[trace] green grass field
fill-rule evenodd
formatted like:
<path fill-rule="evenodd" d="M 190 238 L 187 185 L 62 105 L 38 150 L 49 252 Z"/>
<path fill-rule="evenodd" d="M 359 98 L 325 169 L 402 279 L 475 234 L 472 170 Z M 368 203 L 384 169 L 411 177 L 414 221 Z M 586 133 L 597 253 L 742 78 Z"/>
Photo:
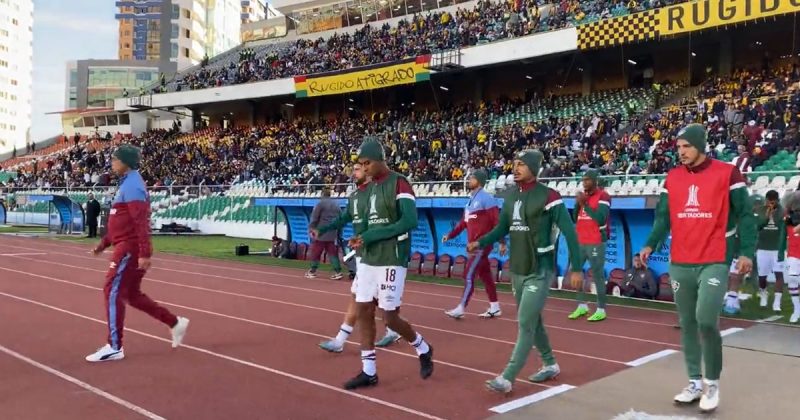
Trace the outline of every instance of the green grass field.
<path fill-rule="evenodd" d="M 234 256 L 234 249 L 237 244 L 249 244 L 251 252 L 265 251 L 270 248 L 270 241 L 234 238 L 218 236 L 153 236 L 153 243 L 155 250 L 159 252 L 188 255 L 254 264 L 302 269 L 308 269 L 308 262 L 303 261 L 274 259 L 263 255 L 253 255 L 242 257 Z M 614 297 L 609 295 L 609 303 L 634 307 L 643 307 L 671 311 L 675 311 L 675 306 L 671 303 Z M 765 309 L 760 308 L 756 299 L 752 298 L 742 302 L 742 313 L 736 318 L 752 320 L 762 319 L 775 315 L 769 308 Z M 462 285 L 462 280 L 412 275 L 408 278 L 413 281 L 453 285 Z M 791 304 L 788 293 L 784 293 L 783 312 L 783 319 L 775 322 L 787 322 L 791 311 Z M 576 296 L 573 291 L 551 290 L 551 296 L 568 299 L 572 299 Z M 58 238 L 83 243 L 94 243 L 95 240 L 62 236 Z M 510 292 L 511 288 L 509 284 L 498 284 L 498 290 Z M 755 286 L 747 284 L 744 289 L 751 293 L 755 290 Z M 320 269 L 325 271 L 329 270 L 329 266 L 325 265 Z"/>

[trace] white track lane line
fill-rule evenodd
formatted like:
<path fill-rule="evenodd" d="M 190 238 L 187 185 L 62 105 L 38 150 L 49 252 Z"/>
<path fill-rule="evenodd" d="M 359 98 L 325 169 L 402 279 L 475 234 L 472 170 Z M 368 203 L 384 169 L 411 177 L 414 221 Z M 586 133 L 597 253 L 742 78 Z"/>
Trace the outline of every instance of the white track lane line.
<path fill-rule="evenodd" d="M 36 361 L 4 346 L 0 345 L 0 351 L 6 354 L 55 376 L 84 389 L 96 395 L 109 400 L 146 418 L 153 420 L 166 420 L 165 418 L 121 398 L 102 390 L 56 369 Z"/>
<path fill-rule="evenodd" d="M 325 335 L 303 330 L 296 329 L 241 317 L 216 312 L 166 301 L 159 299 L 159 303 L 170 306 L 215 316 L 248 323 L 300 334 L 312 336 L 323 339 L 330 339 L 330 337 Z M 0 267 L 0 270 L 10 271 L 20 274 L 93 290 L 102 292 L 102 288 L 80 283 L 48 276 Z M 498 376 L 496 372 L 490 372 L 437 359 L 436 363 L 447 366 L 472 372 L 490 377 Z M 415 355 L 385 348 L 380 348 L 379 351 L 398 355 L 415 359 L 419 358 Z M 548 388 L 553 386 L 544 384 L 536 384 L 522 379 L 518 379 L 519 382 L 527 385 Z M 292 304 L 290 305 L 313 309 L 323 310 L 316 307 L 298 304 Z M 360 343 L 357 342 L 347 341 L 347 343 L 360 348 Z M 344 314 L 344 312 L 329 310 L 324 310 L 337 314 Z M 263 298 L 263 300 L 279 303 L 284 302 Z M 211 291 L 211 289 L 199 288 L 189 286 L 190 288 Z M 232 294 L 241 297 L 249 297 L 246 295 Z M 167 282 L 155 281 L 161 283 L 172 284 Z"/>
<path fill-rule="evenodd" d="M 199 347 L 184 344 L 180 347 L 249 367 L 281 376 L 338 393 L 353 397 L 424 418 L 435 420 L 445 420 L 436 416 L 386 401 L 349 391 L 307 378 L 230 356 Z M 0 296 L 2 296 L 42 307 L 79 318 L 101 324 L 106 326 L 106 321 L 94 318 L 34 300 L 7 293 L 0 292 Z M 134 329 L 126 328 L 126 332 L 132 333 L 167 343 L 171 343 L 171 340 L 160 337 Z"/>
<path fill-rule="evenodd" d="M 575 388 L 574 386 L 566 384 L 561 384 L 553 388 L 530 395 L 490 408 L 490 411 L 501 414 L 532 404 L 565 392 Z"/>

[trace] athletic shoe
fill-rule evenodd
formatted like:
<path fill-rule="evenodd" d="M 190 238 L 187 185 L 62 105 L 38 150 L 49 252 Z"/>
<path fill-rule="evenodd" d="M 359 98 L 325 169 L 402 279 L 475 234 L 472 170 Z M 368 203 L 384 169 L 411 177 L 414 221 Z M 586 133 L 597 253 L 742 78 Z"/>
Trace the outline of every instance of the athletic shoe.
<path fill-rule="evenodd" d="M 778 313 L 782 312 L 781 304 L 781 300 L 779 299 L 775 299 L 773 303 L 773 311 Z"/>
<path fill-rule="evenodd" d="M 171 328 L 172 342 L 172 347 L 176 348 L 180 346 L 186 334 L 189 323 L 189 319 L 182 317 L 177 317 L 178 321 L 176 325 Z"/>
<path fill-rule="evenodd" d="M 459 319 L 463 318 L 464 314 L 463 310 L 459 309 L 460 308 L 456 308 L 451 310 L 445 311 L 445 314 L 450 317 L 455 319 Z"/>
<path fill-rule="evenodd" d="M 317 276 L 316 272 L 310 270 L 305 273 L 305 278 L 310 279 L 316 278 Z"/>
<path fill-rule="evenodd" d="M 343 278 L 343 274 L 341 272 L 337 272 L 333 274 L 332 273 L 331 278 L 330 276 L 331 280 L 339 280 Z"/>
<path fill-rule="evenodd" d="M 98 349 L 96 352 L 86 356 L 85 360 L 89 362 L 100 362 L 121 360 L 124 359 L 124 352 L 122 348 L 118 350 L 114 350 L 108 343 L 106 345 Z"/>
<path fill-rule="evenodd" d="M 684 404 L 690 404 L 700 399 L 703 395 L 703 391 L 702 386 L 698 386 L 696 382 L 690 381 L 689 385 L 682 390 L 679 394 L 675 395 L 674 400 L 675 403 Z"/>
<path fill-rule="evenodd" d="M 723 312 L 727 315 L 737 315 L 739 312 L 739 308 L 735 307 L 736 306 L 726 304 L 723 309 Z"/>
<path fill-rule="evenodd" d="M 319 343 L 319 347 L 322 349 L 332 353 L 341 353 L 343 350 L 343 345 L 341 345 L 337 344 L 335 340 L 330 340 Z"/>
<path fill-rule="evenodd" d="M 767 307 L 768 303 L 768 293 L 766 289 L 762 289 L 758 291 L 759 299 L 759 303 L 761 308 Z"/>
<path fill-rule="evenodd" d="M 490 309 L 492 308 L 488 309 L 483 313 L 479 314 L 479 317 L 486 319 L 495 318 L 495 317 L 499 317 L 502 315 L 502 311 L 498 309 L 498 310 L 493 311 Z"/>
<path fill-rule="evenodd" d="M 423 380 L 429 378 L 432 374 L 434 369 L 433 356 L 433 348 L 429 343 L 429 351 L 423 354 L 419 355 L 420 365 L 420 374 Z"/>
<path fill-rule="evenodd" d="M 528 378 L 530 382 L 539 383 L 554 379 L 560 374 L 560 368 L 558 364 L 552 364 L 554 365 L 544 366 L 536 373 L 532 375 Z"/>
<path fill-rule="evenodd" d="M 800 312 L 796 311 L 794 311 L 791 316 L 789 322 L 792 323 L 797 323 L 800 319 Z"/>
<path fill-rule="evenodd" d="M 718 381 L 706 381 L 705 385 L 706 389 L 701 398 L 700 397 L 699 409 L 703 412 L 710 412 L 715 410 L 719 404 L 720 394 L 719 390 Z"/>
<path fill-rule="evenodd" d="M 399 334 L 395 333 L 390 333 L 385 335 L 382 339 L 375 343 L 375 346 L 382 348 L 388 347 L 402 338 Z"/>
<path fill-rule="evenodd" d="M 512 389 L 512 383 L 503 377 L 499 376 L 494 379 L 485 382 L 487 389 L 493 392 L 504 394 L 510 393 Z"/>
<path fill-rule="evenodd" d="M 578 307 L 577 309 L 568 316 L 568 318 L 573 320 L 587 315 L 588 313 L 588 309 L 584 307 Z"/>
<path fill-rule="evenodd" d="M 355 377 L 350 380 L 343 385 L 346 390 L 353 390 L 358 388 L 369 387 L 374 386 L 378 384 L 378 375 L 368 375 L 362 371 Z"/>
<path fill-rule="evenodd" d="M 590 322 L 596 322 L 601 321 L 606 319 L 606 313 L 597 311 L 591 316 L 587 319 Z"/>

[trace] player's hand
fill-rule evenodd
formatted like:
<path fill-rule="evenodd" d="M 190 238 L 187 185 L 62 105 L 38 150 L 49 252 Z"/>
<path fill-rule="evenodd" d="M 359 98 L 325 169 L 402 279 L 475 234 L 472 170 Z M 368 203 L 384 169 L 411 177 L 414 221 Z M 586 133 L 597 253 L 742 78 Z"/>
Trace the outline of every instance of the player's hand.
<path fill-rule="evenodd" d="M 312 239 L 315 240 L 317 239 L 319 235 L 319 231 L 316 229 L 313 228 L 309 230 L 309 234 Z"/>
<path fill-rule="evenodd" d="M 103 253 L 103 250 L 98 247 L 96 247 L 90 251 L 90 254 L 97 256 Z"/>
<path fill-rule="evenodd" d="M 469 242 L 467 246 L 467 251 L 471 252 L 476 250 L 480 247 L 479 246 L 478 242 Z"/>
<path fill-rule="evenodd" d="M 740 256 L 736 266 L 738 273 L 743 275 L 748 273 L 752 270 L 753 266 L 753 261 L 749 258 L 744 256 Z"/>
<path fill-rule="evenodd" d="M 351 238 L 348 242 L 349 247 L 354 250 L 358 250 L 359 249 L 363 246 L 363 242 L 359 235 L 358 237 Z"/>
<path fill-rule="evenodd" d="M 793 228 L 794 233 L 799 234 L 800 234 L 800 225 L 798 225 Z"/>
<path fill-rule="evenodd" d="M 448 239 L 448 235 L 444 235 L 441 240 L 443 244 L 447 242 L 448 242 L 449 238 Z"/>
<path fill-rule="evenodd" d="M 501 256 L 505 256 L 507 252 L 507 246 L 505 243 L 501 243 L 499 246 L 499 253 Z"/>
<path fill-rule="evenodd" d="M 573 289 L 578 290 L 582 290 L 583 284 L 583 273 L 581 272 L 571 272 L 570 275 L 570 283 Z"/>
<path fill-rule="evenodd" d="M 140 270 L 147 271 L 151 266 L 151 262 L 150 258 L 139 258 L 138 263 L 138 267 Z"/>
<path fill-rule="evenodd" d="M 582 206 L 585 204 L 587 196 L 586 196 L 584 192 L 579 192 L 576 197 L 576 203 L 581 206 Z"/>
<path fill-rule="evenodd" d="M 652 253 L 653 249 L 648 246 L 644 246 L 639 252 L 642 263 L 646 268 L 648 265 L 649 258 Z"/>

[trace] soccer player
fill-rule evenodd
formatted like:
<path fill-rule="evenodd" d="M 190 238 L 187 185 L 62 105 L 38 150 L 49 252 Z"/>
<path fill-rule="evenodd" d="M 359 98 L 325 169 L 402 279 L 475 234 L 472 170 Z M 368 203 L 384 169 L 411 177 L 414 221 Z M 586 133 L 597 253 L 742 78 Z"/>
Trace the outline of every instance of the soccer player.
<path fill-rule="evenodd" d="M 772 309 L 776 312 L 781 313 L 781 301 L 784 283 L 783 270 L 786 232 L 786 228 L 778 192 L 770 189 L 766 194 L 766 203 L 758 208 L 756 214 L 759 232 L 758 234 L 756 264 L 758 271 L 759 297 L 760 306 L 765 308 L 768 304 L 767 278 L 770 273 L 774 274 L 775 278 L 774 297 Z"/>
<path fill-rule="evenodd" d="M 375 140 L 366 140 L 359 149 L 358 158 L 366 175 L 372 178 L 367 192 L 368 198 L 364 232 L 349 241 L 352 249 L 361 250 L 362 263 L 356 284 L 355 299 L 357 303 L 358 322 L 360 326 L 362 350 L 362 371 L 343 385 L 347 390 L 377 385 L 378 380 L 374 347 L 375 331 L 375 299 L 379 308 L 383 309 L 388 327 L 397 332 L 414 347 L 420 361 L 420 375 L 425 380 L 434 372 L 433 348 L 399 314 L 411 248 L 411 233 L 417 226 L 417 214 L 415 198 L 410 183 L 401 175 L 392 171 L 387 166 L 382 145 Z"/>
<path fill-rule="evenodd" d="M 112 164 L 112 171 L 120 177 L 118 190 L 113 201 L 107 225 L 107 233 L 92 252 L 97 256 L 110 246 L 114 247 L 104 289 L 108 327 L 109 331 L 107 344 L 85 358 L 90 362 L 96 362 L 120 360 L 124 358 L 123 337 L 126 303 L 167 325 L 171 330 L 173 348 L 178 347 L 183 341 L 189 322 L 187 318 L 176 316 L 141 292 L 141 282 L 144 275 L 151 265 L 152 244 L 150 238 L 150 203 L 145 184 L 138 170 L 141 157 L 139 149 L 129 145 L 122 145 L 113 153 Z"/>
<path fill-rule="evenodd" d="M 346 210 L 341 212 L 338 218 L 329 224 L 320 227 L 311 231 L 313 238 L 328 232 L 341 230 L 347 223 L 352 222 L 355 236 L 360 235 L 364 231 L 363 219 L 369 199 L 367 191 L 368 180 L 359 163 L 356 163 L 353 168 L 352 178 L 358 188 L 350 195 Z M 355 297 L 349 304 L 342 324 L 338 333 L 333 339 L 320 343 L 319 347 L 330 352 L 339 353 L 343 351 L 344 343 L 352 332 L 357 319 Z M 400 335 L 386 327 L 386 335 L 375 345 L 379 347 L 387 347 L 400 339 Z M 356 275 L 351 286 L 351 293 L 355 296 L 357 288 L 358 273 L 361 259 L 358 252 L 356 258 Z"/>
<path fill-rule="evenodd" d="M 490 231 L 497 223 L 499 210 L 495 198 L 483 189 L 488 177 L 487 171 L 478 169 L 469 177 L 470 199 L 465 209 L 463 218 L 450 233 L 446 234 L 442 239 L 443 244 L 457 236 L 466 228 L 469 242 L 475 241 Z M 445 311 L 446 315 L 456 319 L 461 319 L 474 291 L 474 277 L 481 278 L 490 302 L 489 308 L 479 316 L 483 318 L 493 318 L 501 315 L 501 311 L 497 296 L 495 280 L 493 280 L 489 259 L 492 249 L 491 245 L 469 254 L 464 275 L 465 287 L 458 305 L 454 309 Z M 501 241 L 501 254 L 505 254 L 505 243 Z"/>
<path fill-rule="evenodd" d="M 579 268 L 583 268 L 584 263 L 588 260 L 597 295 L 597 308 L 594 314 L 589 317 L 587 321 L 594 322 L 606 320 L 606 284 L 604 268 L 605 264 L 605 243 L 609 237 L 609 217 L 611 198 L 609 194 L 598 185 L 598 172 L 594 169 L 590 169 L 585 172 L 583 179 L 584 192 L 579 193 L 576 199 L 575 211 L 577 236 L 580 245 L 581 261 Z M 585 286 L 582 282 L 577 292 L 578 308 L 567 317 L 574 320 L 587 315 L 589 311 L 586 301 Z"/>
<path fill-rule="evenodd" d="M 790 318 L 790 323 L 797 323 L 800 319 L 800 211 L 800 192 L 796 191 L 788 198 L 786 205 L 787 210 L 785 223 L 787 233 L 785 241 L 786 251 L 787 280 L 793 308 L 793 312 Z"/>
<path fill-rule="evenodd" d="M 679 131 L 677 137 L 677 149 L 681 165 L 669 171 L 656 210 L 656 217 L 652 231 L 640 254 L 645 262 L 655 248 L 672 232 L 670 275 L 681 326 L 682 347 L 690 383 L 685 389 L 674 397 L 674 402 L 686 404 L 700 400 L 699 409 L 706 412 L 715 410 L 720 400 L 719 381 L 722 366 L 722 341 L 718 325 L 720 310 L 727 287 L 728 273 L 727 259 L 728 237 L 733 233 L 728 228 L 732 219 L 740 237 L 740 254 L 737 265 L 739 273 L 745 274 L 751 270 L 756 238 L 756 226 L 744 178 L 736 167 L 706 156 L 707 133 L 702 124 L 690 124 Z M 705 364 L 705 382 L 702 368 L 701 359 Z"/>
<path fill-rule="evenodd" d="M 730 261 L 728 291 L 725 295 L 723 312 L 728 315 L 737 315 L 740 311 L 740 306 L 739 293 L 740 287 L 746 278 L 753 278 L 754 273 L 758 268 L 757 260 L 753 260 L 753 269 L 746 275 L 739 272 L 738 267 L 738 257 L 740 254 L 740 238 L 736 228 L 736 220 L 730 219 L 727 227 L 728 235 L 727 242 L 729 259 Z M 763 206 L 764 200 L 762 196 L 755 194 L 750 196 L 754 216 L 758 217 L 757 211 Z"/>
<path fill-rule="evenodd" d="M 539 352 L 543 362 L 542 368 L 528 379 L 534 382 L 542 382 L 555 378 L 561 371 L 556 361 L 543 323 L 542 312 L 555 271 L 555 241 L 554 228 L 559 229 L 565 237 L 569 251 L 572 272 L 569 278 L 574 285 L 582 281 L 581 262 L 576 231 L 572 220 L 560 196 L 556 191 L 537 181 L 536 177 L 541 167 L 543 156 L 541 152 L 534 150 L 525 150 L 515 155 L 513 171 L 516 188 L 506 194 L 498 225 L 486 235 L 468 245 L 468 251 L 483 249 L 510 234 L 510 265 L 512 288 L 518 307 L 518 338 L 509 362 L 501 375 L 485 383 L 489 390 L 500 393 L 510 393 L 513 382 L 526 363 L 529 354 L 534 345 Z"/>
<path fill-rule="evenodd" d="M 334 272 L 331 277 L 332 280 L 339 280 L 343 278 L 338 255 L 338 231 L 327 231 L 314 237 L 311 247 L 310 256 L 311 262 L 310 269 L 305 276 L 307 278 L 316 278 L 319 265 L 323 251 L 326 252 L 333 268 Z M 310 219 L 309 225 L 310 229 L 316 229 L 321 225 L 325 225 L 329 224 L 337 218 L 341 213 L 339 207 L 331 197 L 331 189 L 326 187 L 321 191 L 321 198 L 317 204 L 313 209 Z"/>

